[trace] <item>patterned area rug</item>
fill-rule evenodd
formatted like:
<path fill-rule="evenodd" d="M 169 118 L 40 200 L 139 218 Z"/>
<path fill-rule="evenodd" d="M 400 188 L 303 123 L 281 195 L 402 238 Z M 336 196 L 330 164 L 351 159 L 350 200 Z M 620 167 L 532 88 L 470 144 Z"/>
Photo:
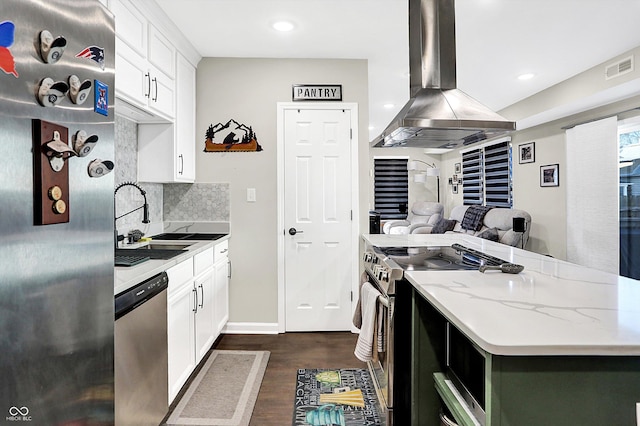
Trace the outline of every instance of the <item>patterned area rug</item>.
<path fill-rule="evenodd" d="M 337 369 L 333 370 L 321 369 L 298 369 L 292 426 L 318 426 L 322 425 L 347 426 L 377 426 L 382 425 L 382 419 L 377 407 L 377 397 L 369 371 L 365 369 Z"/>
<path fill-rule="evenodd" d="M 270 353 L 263 351 L 234 351 L 226 350 L 222 351 L 214 350 L 168 419 L 166 425 L 176 426 L 181 425 L 236 426 L 245 426 L 249 424 L 268 361 Z"/>

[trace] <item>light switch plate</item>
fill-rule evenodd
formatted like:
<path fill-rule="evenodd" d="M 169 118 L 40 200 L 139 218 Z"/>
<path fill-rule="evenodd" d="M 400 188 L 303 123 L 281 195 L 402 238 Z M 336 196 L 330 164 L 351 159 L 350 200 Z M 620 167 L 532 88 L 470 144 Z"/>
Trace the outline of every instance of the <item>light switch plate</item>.
<path fill-rule="evenodd" d="M 247 202 L 256 202 L 256 189 L 254 188 L 247 188 Z"/>

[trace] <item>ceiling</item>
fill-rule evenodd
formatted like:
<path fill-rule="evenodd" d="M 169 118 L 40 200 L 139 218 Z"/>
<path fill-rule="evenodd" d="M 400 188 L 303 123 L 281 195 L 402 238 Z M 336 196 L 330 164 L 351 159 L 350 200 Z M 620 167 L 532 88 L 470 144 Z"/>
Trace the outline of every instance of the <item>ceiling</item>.
<path fill-rule="evenodd" d="M 334 58 L 367 59 L 369 64 L 369 140 L 378 135 L 409 98 L 408 68 L 407 0 L 155 0 L 183 32 L 203 57 L 293 58 Z M 456 0 L 456 32 L 458 88 L 497 111 L 581 72 L 640 45 L 638 22 L 640 15 L 640 0 Z M 270 25 L 277 20 L 290 20 L 295 26 L 293 31 L 281 33 L 274 30 Z M 516 78 L 523 73 L 534 73 L 535 77 L 524 82 Z"/>

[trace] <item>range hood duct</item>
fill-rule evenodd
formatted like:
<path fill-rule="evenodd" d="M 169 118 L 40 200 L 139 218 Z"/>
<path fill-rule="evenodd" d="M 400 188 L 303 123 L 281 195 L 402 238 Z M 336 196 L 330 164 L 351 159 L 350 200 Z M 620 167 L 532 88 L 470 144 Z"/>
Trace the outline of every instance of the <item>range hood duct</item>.
<path fill-rule="evenodd" d="M 374 147 L 395 147 L 399 146 L 450 149 L 463 145 L 467 145 L 515 130 L 515 123 L 506 119 L 457 89 L 456 74 L 455 9 L 454 0 L 409 0 L 409 43 L 410 99 L 383 132 L 372 143 Z"/>

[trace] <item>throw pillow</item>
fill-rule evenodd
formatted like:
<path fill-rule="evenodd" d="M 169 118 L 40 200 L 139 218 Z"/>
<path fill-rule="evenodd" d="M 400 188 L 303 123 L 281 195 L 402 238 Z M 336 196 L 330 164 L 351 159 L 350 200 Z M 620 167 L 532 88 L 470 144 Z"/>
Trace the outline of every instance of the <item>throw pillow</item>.
<path fill-rule="evenodd" d="M 432 234 L 443 234 L 448 231 L 452 231 L 456 225 L 456 221 L 454 220 L 444 219 L 439 220 L 433 227 L 431 231 Z"/>
<path fill-rule="evenodd" d="M 496 242 L 499 242 L 499 234 L 497 228 L 489 228 L 479 233 L 477 236 L 481 238 Z"/>

